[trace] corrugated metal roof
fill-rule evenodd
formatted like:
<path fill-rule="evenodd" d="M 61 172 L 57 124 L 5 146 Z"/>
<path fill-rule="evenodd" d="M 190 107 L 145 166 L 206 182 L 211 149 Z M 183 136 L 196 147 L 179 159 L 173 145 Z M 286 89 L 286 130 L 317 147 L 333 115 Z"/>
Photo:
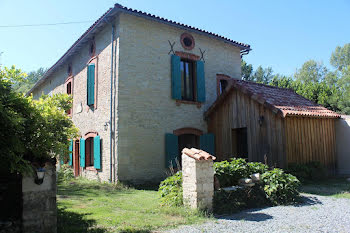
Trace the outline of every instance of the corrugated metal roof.
<path fill-rule="evenodd" d="M 118 12 L 122 12 L 142 17 L 148 19 L 153 20 L 173 26 L 187 30 L 196 32 L 213 38 L 221 40 L 225 42 L 233 45 L 239 47 L 242 52 L 248 52 L 251 50 L 250 45 L 238 42 L 211 32 L 210 32 L 194 27 L 184 24 L 180 23 L 157 16 L 147 13 L 133 9 L 125 7 L 119 4 L 115 4 L 114 8 L 111 8 L 104 14 L 91 26 L 87 30 L 65 53 L 52 67 L 48 69 L 46 73 L 43 76 L 33 87 L 27 94 L 28 96 L 36 88 L 46 80 L 57 68 L 68 60 L 75 52 L 81 48 L 81 46 L 92 38 L 94 34 L 98 33 L 99 30 L 108 23 L 110 23 Z"/>
<path fill-rule="evenodd" d="M 215 109 L 215 108 L 221 104 L 228 95 L 229 91 L 236 90 L 242 92 L 246 94 L 260 103 L 271 109 L 274 113 L 280 113 L 282 117 L 291 116 L 320 117 L 327 118 L 340 118 L 340 115 L 299 95 L 292 90 L 284 88 L 280 88 L 268 85 L 261 84 L 253 82 L 234 79 L 232 79 L 226 92 L 218 98 L 205 114 L 205 116 L 209 116 Z"/>

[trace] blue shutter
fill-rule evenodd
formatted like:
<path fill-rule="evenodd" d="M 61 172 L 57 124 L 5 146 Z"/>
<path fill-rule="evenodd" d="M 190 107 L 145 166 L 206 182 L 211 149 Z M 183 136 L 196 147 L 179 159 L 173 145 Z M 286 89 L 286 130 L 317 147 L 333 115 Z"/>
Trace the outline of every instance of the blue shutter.
<path fill-rule="evenodd" d="M 93 140 L 94 146 L 93 145 L 94 151 L 94 167 L 97 169 L 101 169 L 101 157 L 100 140 L 100 136 L 95 136 Z"/>
<path fill-rule="evenodd" d="M 205 151 L 212 155 L 215 155 L 215 138 L 214 134 L 208 133 L 209 134 L 204 134 L 200 136 L 200 148 Z"/>
<path fill-rule="evenodd" d="M 180 61 L 180 57 L 175 55 L 172 55 L 171 58 L 171 69 L 172 87 L 172 98 L 174 99 L 181 100 L 181 78 Z"/>
<path fill-rule="evenodd" d="M 87 76 L 87 105 L 92 105 L 94 104 L 94 100 L 95 84 L 95 63 L 94 65 L 93 63 L 88 65 Z"/>
<path fill-rule="evenodd" d="M 69 166 L 72 166 L 73 164 L 73 155 L 72 157 L 73 153 L 72 155 L 73 151 L 73 141 L 71 138 L 69 148 Z"/>
<path fill-rule="evenodd" d="M 178 156 L 178 136 L 168 133 L 165 136 L 165 144 L 166 160 L 165 158 L 166 163 L 166 165 L 165 163 L 166 168 L 172 167 L 176 168 L 177 167 L 176 160 Z"/>
<path fill-rule="evenodd" d="M 85 139 L 81 138 L 80 141 L 80 165 L 81 167 L 85 167 Z"/>
<path fill-rule="evenodd" d="M 202 61 L 196 61 L 196 77 L 197 95 L 197 101 L 200 102 L 205 102 L 206 98 L 205 91 L 205 79 L 204 66 L 204 62 Z"/>

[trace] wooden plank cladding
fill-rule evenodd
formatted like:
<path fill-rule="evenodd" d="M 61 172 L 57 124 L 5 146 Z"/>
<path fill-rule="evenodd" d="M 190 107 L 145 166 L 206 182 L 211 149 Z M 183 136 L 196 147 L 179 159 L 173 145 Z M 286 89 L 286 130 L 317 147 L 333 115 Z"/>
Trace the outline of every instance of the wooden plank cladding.
<path fill-rule="evenodd" d="M 319 161 L 329 169 L 334 170 L 336 161 L 335 160 L 336 147 L 335 142 L 335 119 L 323 118 L 292 117 L 285 117 L 286 146 L 286 155 L 288 163 L 305 163 L 313 161 Z"/>
<path fill-rule="evenodd" d="M 225 160 L 236 156 L 235 153 L 234 141 L 236 137 L 232 132 L 232 130 L 239 129 L 246 129 L 246 138 L 248 154 L 248 160 L 264 162 L 264 157 L 266 154 L 268 163 L 272 166 L 285 167 L 284 152 L 283 154 L 285 142 L 283 142 L 284 136 L 283 119 L 281 116 L 274 113 L 258 102 L 241 92 L 233 90 L 227 96 L 220 106 L 216 108 L 216 110 L 211 113 L 208 119 L 208 132 L 213 133 L 216 137 L 215 141 L 216 145 L 216 155 L 218 160 Z M 239 130 L 243 132 L 245 130 Z"/>
<path fill-rule="evenodd" d="M 285 168 L 291 163 L 306 163 L 314 161 L 318 161 L 331 171 L 335 171 L 336 158 L 335 127 L 335 122 L 339 116 L 335 113 L 320 106 L 313 108 L 316 104 L 303 98 L 301 104 L 298 106 L 298 98 L 291 96 L 283 101 L 280 98 L 282 94 L 289 95 L 292 91 L 253 83 L 240 80 L 238 81 L 233 81 L 236 85 L 229 86 L 226 90 L 209 109 L 204 116 L 208 123 L 208 132 L 215 134 L 216 157 L 218 161 L 236 157 L 244 157 L 251 161 L 265 162 L 265 156 L 267 157 L 267 161 L 270 166 Z M 251 91 L 244 90 L 244 85 L 249 86 Z M 260 94 L 252 94 L 254 91 Z M 239 81 L 241 86 L 237 86 Z M 307 109 L 306 113 L 303 109 Z"/>

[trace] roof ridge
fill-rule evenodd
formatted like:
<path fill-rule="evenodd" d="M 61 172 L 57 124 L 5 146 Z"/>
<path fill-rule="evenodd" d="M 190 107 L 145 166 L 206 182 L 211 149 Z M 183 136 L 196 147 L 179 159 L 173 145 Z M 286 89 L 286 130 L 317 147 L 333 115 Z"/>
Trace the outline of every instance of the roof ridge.
<path fill-rule="evenodd" d="M 293 89 L 289 88 L 287 88 L 275 86 L 268 84 L 260 83 L 253 81 L 249 80 L 237 79 L 231 79 L 234 81 L 238 81 L 250 83 L 257 85 L 259 85 L 271 88 L 281 89 L 289 91 L 296 93 Z"/>

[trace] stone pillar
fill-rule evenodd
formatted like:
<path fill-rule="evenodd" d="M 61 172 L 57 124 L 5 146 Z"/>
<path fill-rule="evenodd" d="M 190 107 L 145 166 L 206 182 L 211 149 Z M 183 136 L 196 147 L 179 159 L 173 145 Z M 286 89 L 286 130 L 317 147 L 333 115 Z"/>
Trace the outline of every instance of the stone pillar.
<path fill-rule="evenodd" d="M 34 177 L 28 176 L 23 177 L 22 182 L 22 194 L 23 206 L 22 221 L 23 233 L 30 232 L 37 232 L 35 233 L 48 232 L 53 233 L 57 232 L 57 221 L 56 198 L 56 170 L 54 166 L 46 166 L 45 176 L 42 184 L 39 185 L 34 183 Z"/>
<path fill-rule="evenodd" d="M 215 157 L 210 155 L 206 152 L 195 149 L 194 148 L 190 149 L 185 148 L 182 152 L 182 161 L 183 183 L 183 196 L 184 204 L 194 208 L 204 209 L 210 211 L 212 210 L 212 204 L 214 192 L 214 177 L 213 160 L 215 160 Z M 207 155 L 205 156 L 201 156 L 202 154 Z"/>

